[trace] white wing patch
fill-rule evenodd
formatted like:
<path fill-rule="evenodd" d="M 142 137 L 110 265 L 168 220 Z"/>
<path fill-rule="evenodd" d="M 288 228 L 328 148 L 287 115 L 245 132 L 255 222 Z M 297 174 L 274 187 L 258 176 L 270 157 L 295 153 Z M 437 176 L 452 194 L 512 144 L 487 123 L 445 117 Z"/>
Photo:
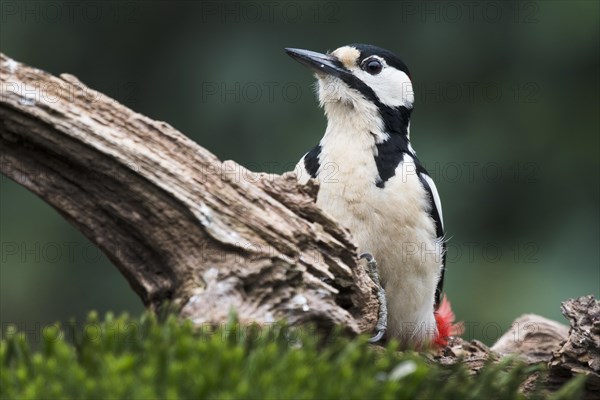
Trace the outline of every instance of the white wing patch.
<path fill-rule="evenodd" d="M 431 191 L 434 203 L 441 221 L 442 229 L 444 229 L 444 223 L 442 211 L 441 201 L 435 184 L 431 177 L 425 174 L 421 174 L 421 175 L 427 183 L 428 184 Z"/>
<path fill-rule="evenodd" d="M 295 171 L 297 177 L 297 181 L 301 184 L 306 184 L 309 180 L 311 178 L 311 174 L 308 171 L 305 166 L 305 158 L 308 153 L 306 153 L 300 160 L 297 164 L 294 170 L 294 173 Z"/>

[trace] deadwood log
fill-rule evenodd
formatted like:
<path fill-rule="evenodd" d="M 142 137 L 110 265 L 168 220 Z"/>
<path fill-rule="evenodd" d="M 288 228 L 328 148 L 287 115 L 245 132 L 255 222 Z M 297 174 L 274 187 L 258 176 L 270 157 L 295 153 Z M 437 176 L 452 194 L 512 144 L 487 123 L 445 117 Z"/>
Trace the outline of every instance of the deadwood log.
<path fill-rule="evenodd" d="M 182 316 L 198 323 L 220 324 L 226 321 L 234 308 L 241 323 L 270 323 L 281 318 L 296 326 L 308 322 L 325 331 L 339 325 L 352 334 L 373 330 L 376 321 L 378 304 L 372 282 L 356 258 L 356 248 L 345 231 L 315 206 L 318 184 L 298 185 L 293 173 L 270 175 L 252 172 L 232 161 L 223 162 L 164 122 L 155 121 L 133 111 L 66 74 L 58 77 L 15 61 L 0 53 L 0 171 L 43 199 L 101 249 L 126 278 L 148 308 L 157 309 L 169 302 Z M 575 373 L 588 374 L 587 397 L 598 397 L 600 365 L 600 305 L 591 295 L 563 303 L 563 312 L 571 322 L 571 328 L 535 315 L 521 316 L 491 349 L 480 342 L 453 338 L 448 346 L 432 358 L 443 365 L 462 361 L 475 374 L 487 360 L 498 360 L 507 355 L 515 355 L 528 363 L 547 363 L 551 371 L 545 383 L 549 389 L 559 386 Z"/>
<path fill-rule="evenodd" d="M 39 196 L 99 247 L 122 273 L 147 307 L 155 309 L 167 301 L 175 305 L 181 315 L 199 323 L 219 324 L 226 321 L 232 308 L 241 322 L 269 323 L 283 318 L 293 325 L 309 322 L 326 329 L 338 324 L 352 334 L 372 330 L 376 321 L 378 304 L 372 283 L 356 259 L 355 248 L 347 233 L 315 206 L 316 184 L 300 186 L 291 172 L 280 176 L 253 173 L 233 161 L 223 162 L 166 123 L 152 120 L 87 87 L 74 77 L 66 74 L 57 77 L 0 55 L 0 171 Z"/>
<path fill-rule="evenodd" d="M 563 315 L 569 319 L 571 327 L 567 340 L 557 349 L 553 353 L 549 365 L 550 370 L 549 383 L 555 386 L 576 374 L 582 373 L 588 376 L 586 386 L 589 392 L 600 399 L 600 302 L 591 295 L 564 302 L 561 308 Z"/>
<path fill-rule="evenodd" d="M 584 399 L 600 399 L 600 303 L 592 294 L 563 302 L 561 309 L 563 314 L 570 322 L 570 327 L 537 315 L 527 314 L 516 319 L 508 330 L 491 348 L 476 340 L 468 342 L 460 338 L 453 338 L 447 347 L 434 358 L 438 363 L 450 365 L 460 361 L 466 364 L 471 372 L 476 373 L 488 362 L 496 362 L 507 356 L 515 357 L 528 364 L 541 364 L 548 368 L 549 374 L 536 374 L 525 382 L 521 389 L 526 393 L 531 391 L 540 383 L 544 390 L 549 392 L 559 388 L 576 374 L 583 374 L 587 376 L 584 395 Z M 541 378 L 542 382 L 536 381 Z"/>

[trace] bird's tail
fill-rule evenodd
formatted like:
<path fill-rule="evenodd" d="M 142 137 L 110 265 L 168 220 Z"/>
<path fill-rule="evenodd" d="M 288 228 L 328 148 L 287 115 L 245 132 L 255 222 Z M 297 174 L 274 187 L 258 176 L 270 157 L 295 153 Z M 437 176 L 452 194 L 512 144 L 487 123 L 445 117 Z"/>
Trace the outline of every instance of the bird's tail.
<path fill-rule="evenodd" d="M 437 334 L 433 342 L 440 347 L 445 347 L 448 343 L 449 336 L 458 336 L 463 333 L 464 327 L 462 322 L 455 323 L 455 316 L 451 308 L 451 304 L 444 295 L 437 310 L 434 312 L 437 328 Z"/>

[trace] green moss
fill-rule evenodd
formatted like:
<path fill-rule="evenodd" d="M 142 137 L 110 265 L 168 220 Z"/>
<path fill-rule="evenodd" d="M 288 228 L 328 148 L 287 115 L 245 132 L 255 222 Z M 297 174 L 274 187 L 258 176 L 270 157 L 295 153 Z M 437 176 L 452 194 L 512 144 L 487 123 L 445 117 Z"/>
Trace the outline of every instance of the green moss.
<path fill-rule="evenodd" d="M 291 329 L 278 325 L 267 327 L 240 327 L 234 323 L 219 329 L 194 329 L 189 322 L 181 322 L 172 316 L 160 323 L 150 314 L 137 319 L 107 315 L 102 322 L 95 313 L 91 313 L 83 330 L 74 333 L 74 344 L 66 341 L 64 332 L 57 326 L 43 329 L 43 345 L 38 352 L 32 352 L 23 334 L 9 329 L 0 344 L 0 399 L 36 399 L 40 398 L 81 399 L 122 399 L 261 398 L 343 398 L 412 399 L 416 398 L 473 399 L 521 399 L 518 388 L 527 376 L 539 370 L 508 361 L 484 367 L 477 377 L 470 376 L 463 366 L 445 367 L 433 365 L 417 354 L 394 352 L 392 343 L 385 351 L 376 351 L 367 344 L 365 338 L 350 340 L 336 334 L 324 341 L 311 330 Z M 558 399 L 571 399 L 580 396 L 584 381 L 580 378 L 572 381 L 552 397 Z"/>

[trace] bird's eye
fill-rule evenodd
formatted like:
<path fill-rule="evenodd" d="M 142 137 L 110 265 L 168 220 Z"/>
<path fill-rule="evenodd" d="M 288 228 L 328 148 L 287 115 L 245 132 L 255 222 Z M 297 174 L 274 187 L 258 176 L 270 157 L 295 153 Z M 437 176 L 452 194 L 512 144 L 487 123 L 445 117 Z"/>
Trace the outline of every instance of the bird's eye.
<path fill-rule="evenodd" d="M 363 65 L 363 69 L 367 72 L 372 75 L 376 75 L 380 73 L 383 68 L 382 64 L 379 60 L 375 59 L 370 59 L 372 60 L 367 60 Z"/>

